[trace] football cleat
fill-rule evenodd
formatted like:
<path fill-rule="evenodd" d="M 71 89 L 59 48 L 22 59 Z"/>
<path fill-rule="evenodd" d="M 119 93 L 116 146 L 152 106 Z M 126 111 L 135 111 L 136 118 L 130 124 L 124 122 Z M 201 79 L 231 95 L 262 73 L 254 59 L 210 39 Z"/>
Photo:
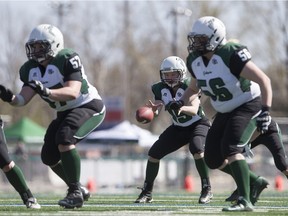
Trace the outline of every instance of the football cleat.
<path fill-rule="evenodd" d="M 80 189 L 82 193 L 84 202 L 85 201 L 89 201 L 88 200 L 91 196 L 91 195 L 88 189 L 82 185 L 81 184 Z"/>
<path fill-rule="evenodd" d="M 239 197 L 238 190 L 237 189 L 233 191 L 233 192 L 229 197 L 224 200 L 227 202 L 236 202 L 237 201 Z"/>
<path fill-rule="evenodd" d="M 30 199 L 29 197 L 25 203 L 26 207 L 32 209 L 40 209 L 41 207 L 38 203 L 36 198 L 32 197 L 30 197 Z"/>
<path fill-rule="evenodd" d="M 221 210 L 224 211 L 236 212 L 243 211 L 253 211 L 253 206 L 251 202 L 249 202 L 242 197 L 239 197 L 239 198 L 236 204 L 233 204 L 232 206 L 224 208 Z"/>
<path fill-rule="evenodd" d="M 201 204 L 205 204 L 210 203 L 210 202 L 213 197 L 213 195 L 211 191 L 211 187 L 207 186 L 209 187 L 206 187 L 202 188 L 202 189 L 199 199 L 198 203 Z"/>
<path fill-rule="evenodd" d="M 68 189 L 67 195 L 64 199 L 60 200 L 59 200 L 58 204 L 63 207 L 66 208 L 72 209 L 73 208 L 79 208 L 83 206 L 83 202 L 84 202 L 82 193 L 80 188 L 81 187 L 76 184 L 71 184 L 69 188 Z"/>
<path fill-rule="evenodd" d="M 134 203 L 152 203 L 153 201 L 152 196 L 152 192 L 150 191 L 145 190 L 142 188 L 138 188 L 141 189 L 142 189 L 142 191 L 138 197 L 135 201 Z"/>
<path fill-rule="evenodd" d="M 268 181 L 264 178 L 260 176 L 260 177 L 257 178 L 255 182 L 254 181 L 252 185 L 251 183 L 250 196 L 250 200 L 253 205 L 257 202 L 260 195 L 263 190 L 269 185 Z"/>

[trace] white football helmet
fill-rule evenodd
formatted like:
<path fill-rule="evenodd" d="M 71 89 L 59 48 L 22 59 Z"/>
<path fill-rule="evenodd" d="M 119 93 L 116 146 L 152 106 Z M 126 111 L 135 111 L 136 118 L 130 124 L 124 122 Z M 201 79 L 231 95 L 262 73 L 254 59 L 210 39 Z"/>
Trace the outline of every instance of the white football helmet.
<path fill-rule="evenodd" d="M 28 59 L 32 59 L 40 63 L 46 60 L 56 56 L 60 50 L 64 49 L 64 41 L 63 36 L 60 30 L 56 27 L 49 24 L 42 24 L 33 29 L 25 46 L 26 48 L 26 54 L 28 58 Z M 36 51 L 35 47 L 36 43 L 41 45 L 41 49 Z"/>
<path fill-rule="evenodd" d="M 201 55 L 205 54 L 205 53 L 213 51 L 220 45 L 224 45 L 226 42 L 226 28 L 222 21 L 215 17 L 209 16 L 205 16 L 200 18 L 193 24 L 192 30 L 188 35 L 188 41 L 189 43 L 188 48 L 188 52 L 190 53 L 194 51 L 198 52 Z"/>
<path fill-rule="evenodd" d="M 174 87 L 180 84 L 180 82 L 182 82 L 186 75 L 186 72 L 187 70 L 185 62 L 179 57 L 175 56 L 171 56 L 164 59 L 161 65 L 160 71 L 160 75 L 161 81 L 171 87 Z M 173 77 L 169 76 L 170 75 L 168 74 L 174 72 L 178 72 L 178 76 Z"/>

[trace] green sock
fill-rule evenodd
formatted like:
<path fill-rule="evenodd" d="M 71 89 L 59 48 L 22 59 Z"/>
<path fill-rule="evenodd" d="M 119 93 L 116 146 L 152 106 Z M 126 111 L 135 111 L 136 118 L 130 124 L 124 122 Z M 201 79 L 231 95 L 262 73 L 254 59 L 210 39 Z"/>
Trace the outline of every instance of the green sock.
<path fill-rule="evenodd" d="M 231 175 L 232 177 L 232 173 L 229 165 L 228 163 L 223 169 L 220 170 L 224 172 L 227 174 Z"/>
<path fill-rule="evenodd" d="M 209 178 L 209 173 L 208 168 L 204 160 L 204 158 L 199 158 L 201 159 L 195 159 L 195 165 L 197 170 L 199 174 L 201 179 L 205 178 Z"/>
<path fill-rule="evenodd" d="M 155 180 L 158 174 L 160 163 L 158 162 L 152 162 L 148 160 L 147 162 L 146 171 L 145 183 L 146 183 L 147 190 L 152 191 L 153 189 L 154 180 Z"/>
<path fill-rule="evenodd" d="M 243 196 L 246 200 L 250 202 L 250 177 L 249 168 L 247 163 L 246 160 L 239 160 L 235 161 L 230 164 L 230 168 L 232 172 L 232 175 L 237 185 L 238 191 L 240 196 Z"/>
<path fill-rule="evenodd" d="M 73 149 L 65 152 L 61 152 L 61 159 L 63 168 L 65 172 L 65 174 L 67 178 L 67 182 L 70 183 L 75 183 L 79 182 L 80 178 L 81 166 L 80 157 L 76 149 L 75 148 Z"/>
<path fill-rule="evenodd" d="M 10 171 L 6 172 L 4 172 L 7 178 L 10 183 L 15 189 L 20 194 L 28 190 L 28 186 L 27 186 L 25 178 L 20 168 L 15 164 L 15 165 Z"/>
<path fill-rule="evenodd" d="M 201 179 L 201 182 L 202 188 L 209 186 L 211 186 L 210 184 L 209 175 L 209 171 L 207 166 L 204 160 L 204 158 L 199 158 L 201 159 L 195 159 L 194 162 L 195 160 L 195 165 Z"/>
<path fill-rule="evenodd" d="M 254 183 L 258 178 L 259 176 L 254 173 L 250 170 L 249 169 L 250 173 L 249 171 L 250 183 L 250 185 Z"/>
<path fill-rule="evenodd" d="M 259 176 L 254 173 L 250 170 L 249 171 L 250 184 L 251 184 L 256 181 L 256 180 Z M 233 176 L 229 165 L 227 165 L 222 169 L 220 170 L 222 171 L 232 176 Z"/>
<path fill-rule="evenodd" d="M 65 171 L 63 167 L 61 160 L 56 166 L 52 167 L 51 166 L 52 171 L 56 174 L 68 185 L 68 181 L 66 175 L 65 176 Z"/>

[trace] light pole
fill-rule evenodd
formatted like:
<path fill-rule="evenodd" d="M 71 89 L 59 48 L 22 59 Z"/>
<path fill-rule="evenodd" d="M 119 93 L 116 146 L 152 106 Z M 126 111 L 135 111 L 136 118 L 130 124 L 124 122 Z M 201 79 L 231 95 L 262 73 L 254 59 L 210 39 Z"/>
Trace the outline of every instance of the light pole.
<path fill-rule="evenodd" d="M 173 19 L 172 20 L 172 37 L 173 35 L 172 42 L 172 54 L 176 56 L 177 56 L 178 52 L 177 48 L 178 42 L 178 23 L 177 17 L 180 16 L 190 16 L 192 15 L 192 11 L 189 9 L 180 7 L 176 7 L 171 10 L 168 15 L 169 16 L 171 15 Z"/>
<path fill-rule="evenodd" d="M 170 11 L 168 16 L 171 15 L 173 19 L 172 20 L 172 48 L 172 55 L 178 56 L 178 49 L 177 51 L 178 45 L 178 22 L 177 17 L 180 16 L 186 16 L 190 17 L 192 15 L 192 11 L 186 8 L 179 7 L 175 7 L 177 8 L 174 8 Z M 183 174 L 181 182 L 183 184 L 183 188 L 185 188 L 185 180 L 188 175 L 189 175 L 190 165 L 190 154 L 189 147 L 187 144 L 184 148 L 185 154 L 183 162 Z"/>

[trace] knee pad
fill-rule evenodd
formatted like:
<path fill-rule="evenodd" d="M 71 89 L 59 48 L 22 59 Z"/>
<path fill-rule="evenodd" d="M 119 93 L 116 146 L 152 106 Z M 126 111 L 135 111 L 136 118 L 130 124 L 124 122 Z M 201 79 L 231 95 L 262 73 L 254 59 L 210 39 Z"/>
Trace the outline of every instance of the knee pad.
<path fill-rule="evenodd" d="M 189 150 L 192 155 L 196 154 L 196 153 L 200 154 L 198 153 L 204 152 L 204 144 L 203 139 L 206 139 L 203 137 L 197 136 L 193 138 L 192 142 L 190 142 L 189 146 Z"/>
<path fill-rule="evenodd" d="M 51 166 L 56 164 L 61 158 L 60 153 L 57 147 L 55 150 L 51 149 L 48 147 L 46 146 L 48 145 L 43 145 L 43 147 L 41 153 L 41 159 L 44 164 L 48 166 Z"/>

